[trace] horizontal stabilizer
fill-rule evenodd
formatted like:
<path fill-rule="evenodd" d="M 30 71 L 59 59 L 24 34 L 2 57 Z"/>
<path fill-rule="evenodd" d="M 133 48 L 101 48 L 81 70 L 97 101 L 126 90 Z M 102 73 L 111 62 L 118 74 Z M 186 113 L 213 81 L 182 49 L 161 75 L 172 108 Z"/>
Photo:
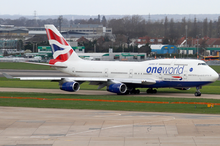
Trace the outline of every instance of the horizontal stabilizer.
<path fill-rule="evenodd" d="M 12 76 L 5 73 L 2 73 L 4 77 L 5 77 L 9 79 L 13 79 L 13 77 Z"/>
<path fill-rule="evenodd" d="M 24 62 L 27 63 L 32 64 L 41 65 L 53 67 L 60 68 L 67 68 L 67 66 L 55 65 L 42 63 L 28 62 Z"/>

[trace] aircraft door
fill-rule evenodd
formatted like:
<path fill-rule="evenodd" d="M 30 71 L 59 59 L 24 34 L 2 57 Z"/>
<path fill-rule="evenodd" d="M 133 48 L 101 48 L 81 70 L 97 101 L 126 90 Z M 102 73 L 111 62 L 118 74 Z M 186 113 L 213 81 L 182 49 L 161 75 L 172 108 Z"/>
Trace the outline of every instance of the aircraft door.
<path fill-rule="evenodd" d="M 107 77 L 108 77 L 108 69 L 107 67 L 104 71 L 104 76 Z"/>
<path fill-rule="evenodd" d="M 72 74 L 75 75 L 75 69 L 76 68 L 72 67 Z"/>
<path fill-rule="evenodd" d="M 161 80 L 163 80 L 162 75 L 162 73 L 159 73 L 158 75 L 158 79 Z"/>
<path fill-rule="evenodd" d="M 129 74 L 129 78 L 132 78 L 133 76 L 133 69 L 130 69 Z"/>

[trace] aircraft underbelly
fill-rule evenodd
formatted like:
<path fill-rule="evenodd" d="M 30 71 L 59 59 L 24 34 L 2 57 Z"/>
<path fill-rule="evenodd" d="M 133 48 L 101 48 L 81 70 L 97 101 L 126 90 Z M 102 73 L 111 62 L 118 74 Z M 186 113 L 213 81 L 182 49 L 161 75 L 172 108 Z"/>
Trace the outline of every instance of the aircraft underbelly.
<path fill-rule="evenodd" d="M 206 85 L 211 83 L 213 82 L 207 81 L 157 81 L 156 84 L 150 85 L 144 85 L 140 84 L 132 85 L 130 86 L 135 86 L 137 88 L 176 88 L 191 87 L 201 86 Z"/>

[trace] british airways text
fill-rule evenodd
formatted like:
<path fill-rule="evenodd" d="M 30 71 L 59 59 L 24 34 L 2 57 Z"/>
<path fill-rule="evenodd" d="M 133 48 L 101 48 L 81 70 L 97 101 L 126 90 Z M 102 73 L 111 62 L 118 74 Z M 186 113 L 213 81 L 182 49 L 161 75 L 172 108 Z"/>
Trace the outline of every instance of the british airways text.
<path fill-rule="evenodd" d="M 148 67 L 146 70 L 147 73 L 156 73 L 171 74 L 183 74 L 184 66 L 180 67 L 182 66 L 177 66 L 179 67 Z"/>

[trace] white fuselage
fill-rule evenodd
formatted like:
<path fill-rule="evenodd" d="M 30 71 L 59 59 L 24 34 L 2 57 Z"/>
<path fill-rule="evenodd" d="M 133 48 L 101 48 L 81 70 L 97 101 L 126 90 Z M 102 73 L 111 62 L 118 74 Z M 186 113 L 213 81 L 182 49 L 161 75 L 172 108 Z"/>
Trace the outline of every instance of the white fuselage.
<path fill-rule="evenodd" d="M 200 60 L 178 59 L 163 59 L 159 60 L 154 60 L 139 62 L 130 62 L 108 61 L 90 61 L 82 60 L 71 62 L 64 62 L 69 67 L 65 69 L 60 70 L 64 72 L 76 77 L 96 77 L 104 78 L 102 77 L 109 78 L 122 78 L 145 79 L 153 79 L 157 81 L 180 82 L 206 82 L 214 82 L 218 78 L 218 74 L 204 62 Z M 186 85 L 189 86 L 191 85 Z"/>

